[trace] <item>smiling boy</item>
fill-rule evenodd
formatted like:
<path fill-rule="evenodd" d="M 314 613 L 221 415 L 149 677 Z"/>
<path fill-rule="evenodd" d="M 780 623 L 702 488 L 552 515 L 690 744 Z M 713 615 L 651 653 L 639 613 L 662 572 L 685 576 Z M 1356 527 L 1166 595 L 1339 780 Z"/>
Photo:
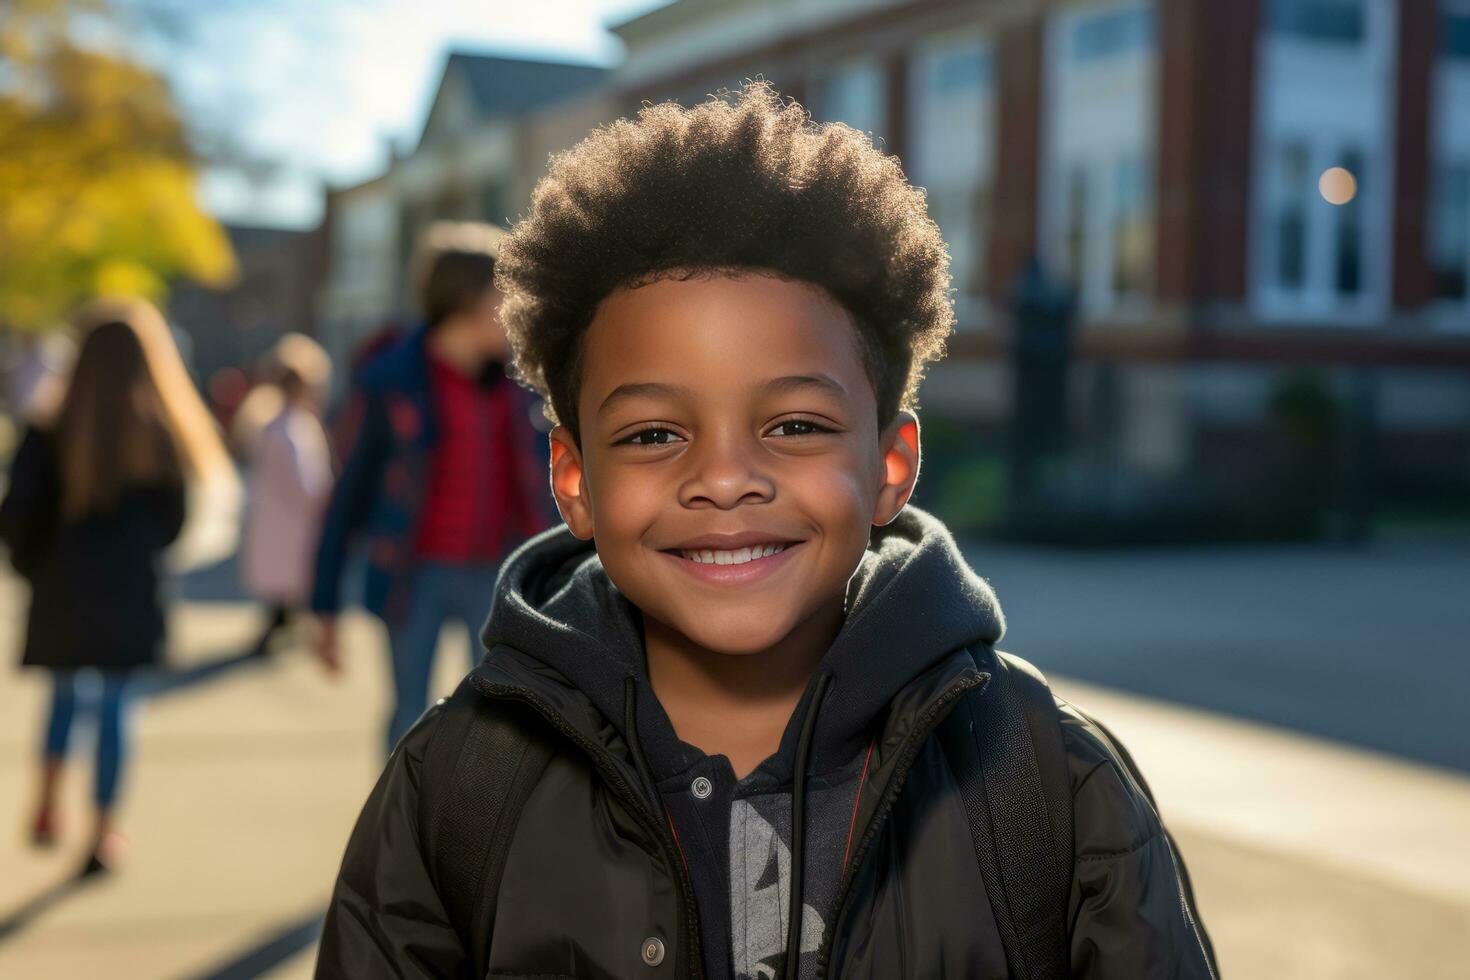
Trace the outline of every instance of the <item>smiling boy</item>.
<path fill-rule="evenodd" d="M 761 83 L 691 109 L 662 104 L 597 132 L 555 162 L 501 253 L 502 310 L 521 374 L 554 411 L 551 484 L 566 526 L 536 538 L 506 562 L 484 638 L 489 654 L 450 700 L 431 710 L 399 745 L 353 832 L 326 923 L 317 972 L 321 977 L 982 977 L 1195 978 L 1215 975 L 1181 865 L 1137 774 L 1100 725 L 1050 697 L 1024 663 L 994 652 L 1005 625 L 991 589 L 968 568 L 942 523 L 906 504 L 919 474 L 918 380 L 952 328 L 947 253 L 917 189 L 858 132 L 811 121 Z"/>

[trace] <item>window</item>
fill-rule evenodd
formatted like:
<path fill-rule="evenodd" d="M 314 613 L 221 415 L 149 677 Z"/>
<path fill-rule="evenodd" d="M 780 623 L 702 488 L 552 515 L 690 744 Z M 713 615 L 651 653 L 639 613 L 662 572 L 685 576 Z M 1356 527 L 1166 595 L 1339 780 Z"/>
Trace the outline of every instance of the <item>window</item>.
<path fill-rule="evenodd" d="M 1268 186 L 1264 272 L 1272 295 L 1283 305 L 1274 312 L 1326 315 L 1348 312 L 1370 298 L 1369 264 L 1377 253 L 1370 248 L 1365 225 L 1377 191 L 1370 162 L 1359 142 L 1297 135 L 1276 145 Z M 1329 203 L 1318 184 L 1325 171 L 1337 166 L 1351 174 L 1355 187 L 1352 196 L 1342 203 Z"/>
<path fill-rule="evenodd" d="M 929 71 L 934 96 L 939 99 L 969 95 L 978 91 L 987 82 L 990 64 L 978 42 L 940 51 L 932 55 Z"/>
<path fill-rule="evenodd" d="M 506 224 L 509 220 L 509 209 L 505 185 L 497 181 L 489 181 L 482 185 L 480 192 L 480 219 L 498 224 Z"/>
<path fill-rule="evenodd" d="M 1092 322 L 1124 322 L 1145 313 L 1155 286 L 1156 230 L 1154 181 L 1157 128 L 1158 58 L 1155 3 L 1129 0 L 1083 6 L 1059 5 L 1047 16 L 1045 73 L 1038 250 L 1048 271 L 1072 285 L 1082 315 Z"/>
<path fill-rule="evenodd" d="M 1251 229 L 1249 242 L 1250 304 L 1254 316 L 1264 321 L 1316 326 L 1367 327 L 1382 323 L 1393 303 L 1394 143 L 1398 63 L 1398 0 L 1260 0 L 1269 19 L 1257 47 Z"/>
<path fill-rule="evenodd" d="M 1365 14 L 1361 0 L 1268 0 L 1270 26 L 1277 33 L 1308 41 L 1341 44 L 1357 44 L 1363 41 L 1365 33 Z"/>
<path fill-rule="evenodd" d="M 1074 62 L 1081 63 L 1109 58 L 1123 53 L 1145 49 L 1152 44 L 1154 36 L 1154 11 L 1146 6 L 1118 10 L 1109 10 L 1089 15 L 1078 21 L 1073 30 L 1069 47 L 1069 55 Z"/>
<path fill-rule="evenodd" d="M 909 59 L 910 109 L 905 169 L 912 182 L 926 190 L 930 215 L 937 222 L 950 249 L 958 310 L 963 321 L 975 319 L 966 301 L 978 299 L 984 291 L 984 240 L 986 231 L 994 146 L 990 50 L 984 39 L 967 33 L 942 35 L 917 44 Z"/>
<path fill-rule="evenodd" d="M 1351 297 L 1362 290 L 1362 259 L 1361 198 L 1366 189 L 1365 164 L 1362 153 L 1356 150 L 1348 150 L 1343 153 L 1337 165 L 1352 175 L 1356 182 L 1356 193 L 1345 203 L 1333 206 L 1336 217 L 1334 267 L 1335 290 L 1342 295 Z"/>
<path fill-rule="evenodd" d="M 1112 287 L 1115 294 L 1146 295 L 1152 287 L 1154 257 L 1152 191 L 1149 185 L 1150 171 L 1141 158 L 1135 156 L 1122 159 L 1116 164 L 1112 219 Z"/>
<path fill-rule="evenodd" d="M 1073 169 L 1068 179 L 1065 228 L 1065 274 L 1075 289 L 1082 286 L 1086 262 L 1087 233 L 1089 200 L 1088 187 L 1088 173 L 1086 168 L 1079 166 Z"/>
<path fill-rule="evenodd" d="M 1431 150 L 1425 214 L 1426 252 L 1432 275 L 1434 297 L 1443 307 L 1444 317 L 1436 321 L 1446 328 L 1464 330 L 1470 323 L 1465 314 L 1470 310 L 1470 0 L 1439 0 L 1439 54 L 1435 62 L 1431 100 Z"/>
<path fill-rule="evenodd" d="M 1288 291 L 1300 290 L 1305 283 L 1307 209 L 1310 191 L 1309 156 L 1307 145 L 1289 142 L 1281 147 L 1279 153 L 1279 176 L 1280 198 L 1276 211 L 1276 281 L 1281 288 Z"/>
<path fill-rule="evenodd" d="M 1470 59 L 1470 10 L 1454 10 L 1447 8 L 1441 10 L 1440 29 L 1440 51 L 1444 56 L 1459 59 Z"/>
<path fill-rule="evenodd" d="M 814 86 L 813 116 L 823 122 L 842 122 L 860 131 L 873 134 L 875 138 L 881 136 L 885 126 L 887 112 L 886 79 L 882 64 L 872 59 L 861 59 L 837 66 L 833 71 L 818 78 Z"/>
<path fill-rule="evenodd" d="M 1438 0 L 1439 21 L 1438 40 L 1439 52 L 1443 57 L 1463 60 L 1470 59 L 1470 0 Z"/>
<path fill-rule="evenodd" d="M 1463 159 L 1440 165 L 1432 180 L 1428 229 L 1430 258 L 1438 299 L 1463 303 L 1470 295 L 1467 289 L 1467 276 L 1470 272 L 1470 159 Z"/>

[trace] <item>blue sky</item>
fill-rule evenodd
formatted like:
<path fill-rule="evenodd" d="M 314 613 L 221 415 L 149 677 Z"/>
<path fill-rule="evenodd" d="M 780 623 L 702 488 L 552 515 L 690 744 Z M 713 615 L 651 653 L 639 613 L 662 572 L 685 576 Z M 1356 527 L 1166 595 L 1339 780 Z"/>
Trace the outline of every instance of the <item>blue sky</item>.
<path fill-rule="evenodd" d="M 322 181 L 341 185 L 372 177 L 384 168 L 390 138 L 406 149 L 416 140 L 448 50 L 460 49 L 529 54 L 611 65 L 621 56 L 619 44 L 604 26 L 662 5 L 669 0 L 341 0 L 335 3 L 282 7 L 280 16 L 259 17 L 259 8 L 205 22 L 186 57 L 174 60 L 170 73 L 192 116 L 225 133 L 247 153 L 280 165 L 254 178 L 219 168 L 207 173 L 201 189 L 207 206 L 227 220 L 256 224 L 311 226 L 318 219 Z"/>

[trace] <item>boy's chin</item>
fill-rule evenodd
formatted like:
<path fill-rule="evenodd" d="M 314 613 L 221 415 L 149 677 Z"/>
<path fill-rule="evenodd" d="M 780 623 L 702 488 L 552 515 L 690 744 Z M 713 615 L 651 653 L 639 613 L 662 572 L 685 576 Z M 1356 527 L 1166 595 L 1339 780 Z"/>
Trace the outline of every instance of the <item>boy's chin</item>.
<path fill-rule="evenodd" d="M 772 649 L 788 636 L 789 630 L 778 628 L 772 629 L 768 624 L 756 629 L 750 617 L 742 617 L 734 622 L 722 625 L 717 619 L 696 624 L 690 623 L 679 624 L 675 627 L 690 641 L 713 653 L 735 657 L 756 655 Z"/>

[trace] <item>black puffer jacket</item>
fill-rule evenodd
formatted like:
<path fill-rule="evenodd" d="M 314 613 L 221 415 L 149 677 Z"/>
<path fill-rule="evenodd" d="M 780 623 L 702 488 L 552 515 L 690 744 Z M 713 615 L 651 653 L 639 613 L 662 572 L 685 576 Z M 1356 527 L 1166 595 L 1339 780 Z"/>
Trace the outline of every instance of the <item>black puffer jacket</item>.
<path fill-rule="evenodd" d="M 162 659 L 165 644 L 166 618 L 164 605 L 163 554 L 180 533 L 185 517 L 185 489 L 182 481 L 132 485 L 123 489 L 114 509 L 75 517 L 61 512 L 64 489 L 54 437 L 34 427 L 28 431 L 11 465 L 9 488 L 0 507 L 0 538 L 9 547 L 11 563 L 32 585 L 22 665 L 67 671 L 81 669 L 124 670 L 154 665 Z"/>
<path fill-rule="evenodd" d="M 705 844 L 679 804 L 690 773 L 713 773 L 709 760 L 674 737 L 643 676 L 635 618 L 582 545 L 555 531 L 531 543 L 507 563 L 486 637 L 492 652 L 465 682 L 477 695 L 431 711 L 397 749 L 353 832 L 327 919 L 318 964 L 318 977 L 560 977 L 593 978 L 773 976 L 765 964 L 732 969 L 728 906 L 712 900 L 725 856 Z M 816 703 L 810 782 L 838 785 L 854 771 L 853 803 L 840 814 L 839 862 L 805 876 L 830 874 L 829 903 L 803 923 L 802 974 L 841 978 L 1007 977 L 1006 959 L 974 850 L 957 778 L 935 731 L 964 696 L 986 682 L 971 651 L 997 640 L 1003 625 L 988 586 L 970 573 L 941 524 L 912 509 L 876 539 L 850 591 L 848 624 L 824 660 L 813 689 L 792 721 L 793 732 Z M 1072 975 L 1097 980 L 1210 979 L 1215 976 L 1175 856 L 1154 809 L 1100 731 L 1079 713 L 1061 706 L 1074 815 L 1074 877 L 1068 913 Z M 488 962 L 472 963 L 436 886 L 421 826 L 420 800 L 426 753 L 446 709 L 506 712 L 559 746 L 521 813 L 501 879 L 494 918 L 480 927 L 490 936 Z M 634 747 L 646 747 L 658 798 L 645 791 Z M 663 958 L 652 967 L 643 958 L 651 938 L 662 943 Z M 767 774 L 776 785 L 788 771 L 774 758 Z"/>

